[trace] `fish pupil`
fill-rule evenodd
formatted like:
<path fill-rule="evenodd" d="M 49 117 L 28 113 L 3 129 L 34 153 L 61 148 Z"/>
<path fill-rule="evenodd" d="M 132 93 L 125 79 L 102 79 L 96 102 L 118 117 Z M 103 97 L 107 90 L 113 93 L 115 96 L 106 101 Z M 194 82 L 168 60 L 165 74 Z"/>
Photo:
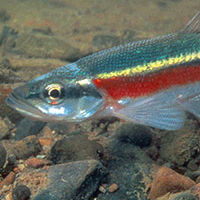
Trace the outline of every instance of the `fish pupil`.
<path fill-rule="evenodd" d="M 58 98 L 60 95 L 60 91 L 56 89 L 54 89 L 51 91 L 50 92 L 49 96 L 52 98 Z"/>

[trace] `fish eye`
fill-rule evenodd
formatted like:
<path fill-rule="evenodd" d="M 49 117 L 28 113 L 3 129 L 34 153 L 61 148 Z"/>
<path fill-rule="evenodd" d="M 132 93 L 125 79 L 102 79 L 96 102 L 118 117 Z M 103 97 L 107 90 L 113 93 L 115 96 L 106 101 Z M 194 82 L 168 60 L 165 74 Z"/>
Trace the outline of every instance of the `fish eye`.
<path fill-rule="evenodd" d="M 64 96 L 64 89 L 62 85 L 58 84 L 51 84 L 47 86 L 46 86 L 43 93 L 44 98 L 50 103 L 52 104 L 56 104 L 61 102 Z"/>

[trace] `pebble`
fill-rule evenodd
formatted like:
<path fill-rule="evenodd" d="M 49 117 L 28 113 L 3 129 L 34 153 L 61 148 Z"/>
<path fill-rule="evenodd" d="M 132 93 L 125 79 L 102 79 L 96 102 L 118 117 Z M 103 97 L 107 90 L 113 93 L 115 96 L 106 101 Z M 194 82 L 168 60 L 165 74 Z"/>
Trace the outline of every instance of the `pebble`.
<path fill-rule="evenodd" d="M 4 165 L 6 161 L 6 157 L 7 153 L 3 145 L 0 143 L 0 172 L 2 167 L 3 168 Z"/>
<path fill-rule="evenodd" d="M 200 183 L 200 176 L 198 176 L 195 181 L 196 183 Z"/>
<path fill-rule="evenodd" d="M 109 186 L 108 190 L 111 194 L 112 193 L 118 190 L 119 189 L 117 184 L 115 183 L 113 183 L 113 184 Z"/>
<path fill-rule="evenodd" d="M 22 163 L 20 164 L 18 164 L 17 167 L 20 171 L 23 171 L 25 169 L 25 165 Z"/>
<path fill-rule="evenodd" d="M 143 192 L 147 190 L 147 185 L 150 184 L 151 176 L 151 171 L 155 163 L 154 163 L 141 148 L 134 145 L 130 143 L 122 143 L 115 137 L 109 145 L 107 152 L 109 152 L 109 160 L 106 166 L 109 172 L 106 183 L 110 186 L 114 183 L 118 186 L 119 190 L 112 193 L 108 192 L 104 193 L 99 193 L 98 200 L 110 200 L 108 199 L 117 200 L 136 200 L 143 199 L 143 200 L 147 199 L 147 192 Z"/>
<path fill-rule="evenodd" d="M 23 185 L 19 185 L 15 187 L 12 191 L 12 196 L 14 200 L 27 200 L 29 199 L 31 195 L 31 191 L 30 190 L 27 186 Z"/>
<path fill-rule="evenodd" d="M 80 160 L 89 159 L 99 159 L 99 155 L 103 153 L 103 147 L 98 143 L 94 141 L 90 141 L 87 137 L 86 135 L 80 135 L 82 134 L 74 135 L 72 133 L 72 136 L 65 138 L 62 139 L 57 141 L 52 148 L 51 151 L 50 159 L 54 164 L 63 163 Z"/>
<path fill-rule="evenodd" d="M 39 138 L 39 141 L 42 146 L 50 146 L 53 142 L 51 138 Z"/>
<path fill-rule="evenodd" d="M 46 123 L 37 121 L 34 121 L 28 118 L 23 118 L 19 123 L 17 127 L 16 132 L 12 138 L 12 139 L 19 140 L 20 140 L 30 135 L 35 135 L 39 134 L 41 130 L 42 130 Z"/>
<path fill-rule="evenodd" d="M 191 170 L 192 171 L 196 171 L 198 168 L 198 166 L 193 159 L 192 160 L 191 159 L 187 165 L 187 168 Z"/>
<path fill-rule="evenodd" d="M 8 152 L 13 154 L 15 155 L 17 159 L 25 159 L 30 157 L 31 156 L 38 154 L 42 149 L 42 147 L 39 142 L 37 137 L 34 135 L 30 135 L 32 136 L 27 136 L 27 137 L 21 140 L 12 142 L 7 141 L 4 146 Z"/>
<path fill-rule="evenodd" d="M 142 147 L 146 147 L 150 146 L 150 145 L 152 141 L 152 134 L 149 128 L 139 125 L 135 125 L 131 123 L 129 123 L 121 126 L 117 129 L 116 133 L 121 142 L 131 143 L 142 148 Z"/>
<path fill-rule="evenodd" d="M 29 159 L 25 161 L 25 164 L 30 167 L 38 168 L 43 166 L 49 163 L 48 162 L 47 160 L 46 160 L 33 157 L 34 158 L 29 158 Z"/>
<path fill-rule="evenodd" d="M 5 178 L 6 179 L 2 179 L 4 180 L 0 182 L 0 190 L 5 186 L 7 186 L 13 183 L 15 179 L 15 173 L 11 171 Z"/>
<path fill-rule="evenodd" d="M 155 199 L 164 195 L 169 192 L 174 192 L 174 191 L 178 192 L 179 191 L 183 191 L 188 189 L 195 185 L 195 182 L 193 181 L 189 178 L 180 174 L 169 168 L 164 166 L 159 169 L 153 181 L 151 188 L 149 197 L 151 200 L 155 200 Z"/>
<path fill-rule="evenodd" d="M 198 148 L 200 145 L 200 134 L 197 122 L 196 122 L 192 120 L 187 120 L 185 125 L 184 128 L 174 132 L 169 132 L 166 134 L 161 135 L 160 145 L 159 143 L 160 148 L 159 153 L 161 158 L 162 158 L 166 161 L 174 164 L 180 166 L 186 165 L 189 161 L 190 162 L 191 158 L 195 158 L 198 157 L 198 153 L 195 154 L 195 152 L 198 152 Z M 196 168 L 196 166 L 191 166 L 191 165 L 188 167 Z"/>
<path fill-rule="evenodd" d="M 104 186 L 100 186 L 99 189 L 100 192 L 105 193 L 106 193 L 107 190 L 106 189 Z"/>
<path fill-rule="evenodd" d="M 50 179 L 50 183 L 46 187 L 39 191 L 39 193 L 32 200 L 59 200 L 64 199 L 62 200 L 82 199 L 87 200 L 91 199 L 92 194 L 98 189 L 100 183 L 101 183 L 102 179 L 105 175 L 105 169 L 99 161 L 95 160 L 84 160 L 82 161 L 78 161 L 62 164 L 55 165 L 50 167 L 50 170 L 48 176 Z"/>

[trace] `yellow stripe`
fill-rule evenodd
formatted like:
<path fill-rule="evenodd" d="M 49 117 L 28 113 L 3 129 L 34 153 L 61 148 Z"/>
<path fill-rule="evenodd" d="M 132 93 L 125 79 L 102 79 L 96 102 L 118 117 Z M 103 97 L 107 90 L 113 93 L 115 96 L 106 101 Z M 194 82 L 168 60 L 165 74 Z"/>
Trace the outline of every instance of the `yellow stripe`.
<path fill-rule="evenodd" d="M 167 67 L 185 62 L 187 62 L 191 61 L 195 59 L 200 59 L 200 52 L 196 53 L 194 53 L 186 55 L 180 55 L 179 57 L 175 57 L 164 60 L 160 60 L 153 62 L 148 63 L 143 65 L 138 65 L 134 67 L 123 70 L 107 73 L 102 73 L 97 75 L 98 78 L 109 78 L 123 76 L 130 76 L 144 72 L 156 70 L 158 70 L 164 67 Z"/>

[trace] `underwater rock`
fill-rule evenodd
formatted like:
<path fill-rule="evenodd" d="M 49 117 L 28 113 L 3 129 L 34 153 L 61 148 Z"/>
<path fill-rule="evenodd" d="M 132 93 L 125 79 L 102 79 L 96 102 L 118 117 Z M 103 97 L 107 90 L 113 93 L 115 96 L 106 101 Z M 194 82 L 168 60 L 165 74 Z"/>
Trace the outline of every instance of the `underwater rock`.
<path fill-rule="evenodd" d="M 19 185 L 15 187 L 12 191 L 12 196 L 14 200 L 27 200 L 29 199 L 31 195 L 31 191 L 30 190 L 27 186 L 23 185 Z"/>
<path fill-rule="evenodd" d="M 151 171 L 155 163 L 150 159 L 142 149 L 130 143 L 125 143 L 115 139 L 109 146 L 108 148 L 109 158 L 106 165 L 109 172 L 108 179 L 104 182 L 108 185 L 112 185 L 113 183 L 117 184 L 119 189 L 113 193 L 99 193 L 97 200 L 133 200 L 131 199 L 138 200 L 147 200 L 147 193 L 144 191 L 147 191 L 151 182 Z"/>
<path fill-rule="evenodd" d="M 33 200 L 62 200 L 60 199 L 67 200 L 81 200 L 79 199 L 89 200 L 94 192 L 96 191 L 105 173 L 104 169 L 100 162 L 96 160 L 86 160 L 82 161 L 71 162 L 66 164 L 62 164 L 51 166 L 49 173 L 50 183 L 33 198 Z"/>
<path fill-rule="evenodd" d="M 20 140 L 30 135 L 35 135 L 39 134 L 41 130 L 42 130 L 46 123 L 38 121 L 34 121 L 28 118 L 23 118 L 19 123 L 17 126 L 16 132 L 15 133 L 13 137 L 10 138 L 17 140 Z"/>
<path fill-rule="evenodd" d="M 147 147 L 151 144 L 152 138 L 152 134 L 150 129 L 146 127 L 141 125 L 137 125 L 130 123 L 129 123 L 121 126 L 117 129 L 116 134 L 121 141 L 124 142 L 131 143 L 142 148 L 143 147 Z"/>
<path fill-rule="evenodd" d="M 98 143 L 97 142 L 88 140 L 87 136 L 85 135 L 78 134 L 77 136 L 76 134 L 73 136 L 71 136 L 67 138 L 64 138 L 56 142 L 52 148 L 51 151 L 50 159 L 54 164 L 63 163 L 74 161 L 89 159 L 99 159 L 99 157 L 103 152 L 103 147 Z"/>
<path fill-rule="evenodd" d="M 187 168 L 192 171 L 194 171 L 198 170 L 198 166 L 195 161 L 196 160 L 190 160 L 187 165 Z"/>
<path fill-rule="evenodd" d="M 7 186 L 13 183 L 15 179 L 16 174 L 14 172 L 10 172 L 5 178 L 6 179 L 3 179 L 0 183 L 0 190 L 5 186 Z"/>
<path fill-rule="evenodd" d="M 49 164 L 49 162 L 48 161 L 44 159 L 41 159 L 34 157 L 30 158 L 29 159 L 25 161 L 25 164 L 29 167 L 38 168 L 42 167 L 47 164 Z"/>
<path fill-rule="evenodd" d="M 173 170 L 169 168 L 164 166 L 159 169 L 153 181 L 150 192 L 149 197 L 151 200 L 155 200 L 155 199 L 164 195 L 169 192 L 175 192 L 184 191 L 190 188 L 195 185 L 195 182 L 191 180 L 191 179 L 187 177 L 177 173 Z"/>
<path fill-rule="evenodd" d="M 0 173 L 1 171 L 1 170 L 4 165 L 6 161 L 6 157 L 7 153 L 3 145 L 0 143 Z"/>
<path fill-rule="evenodd" d="M 16 41 L 15 47 L 12 50 L 13 53 L 20 54 L 30 57 L 39 58 L 53 58 L 62 59 L 70 61 L 73 61 L 81 57 L 79 49 L 73 46 L 64 39 L 62 38 L 48 35 L 25 32 L 21 34 L 20 34 Z"/>
<path fill-rule="evenodd" d="M 33 135 L 34 136 L 29 136 L 21 140 L 17 141 L 9 142 L 11 141 L 5 141 L 4 139 L 3 144 L 4 146 L 9 155 L 12 154 L 14 154 L 15 155 L 17 159 L 25 159 L 35 155 L 41 151 L 42 149 L 42 147 L 39 142 L 37 137 Z"/>
<path fill-rule="evenodd" d="M 48 127 L 53 131 L 54 131 L 59 134 L 64 134 L 62 135 L 67 134 L 69 133 L 69 130 L 70 124 L 66 123 L 67 124 L 62 123 L 64 124 L 58 124 L 50 122 L 48 124 L 47 122 L 47 127 Z"/>
<path fill-rule="evenodd" d="M 159 153 L 161 158 L 165 160 L 167 162 L 173 163 L 176 165 L 182 166 L 182 165 L 186 164 L 197 157 L 198 157 L 199 153 L 198 154 L 200 143 L 200 132 L 198 123 L 195 120 L 191 119 L 187 120 L 185 126 L 181 129 L 177 131 L 173 132 L 169 132 L 166 134 L 162 134 L 161 137 L 160 148 Z"/>
<path fill-rule="evenodd" d="M 109 186 L 108 190 L 111 194 L 112 193 L 118 190 L 118 185 L 115 183 L 113 183 L 113 184 Z"/>

